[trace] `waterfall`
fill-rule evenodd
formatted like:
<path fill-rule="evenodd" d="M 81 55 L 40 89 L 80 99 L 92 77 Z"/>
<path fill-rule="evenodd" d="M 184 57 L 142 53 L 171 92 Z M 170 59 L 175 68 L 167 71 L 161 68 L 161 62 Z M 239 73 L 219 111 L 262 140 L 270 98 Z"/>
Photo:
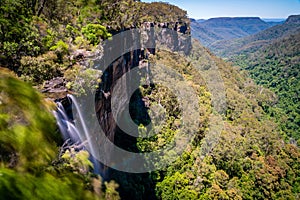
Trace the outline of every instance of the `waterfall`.
<path fill-rule="evenodd" d="M 76 144 L 80 142 L 81 140 L 80 134 L 75 126 L 72 122 L 72 119 L 68 116 L 64 107 L 61 102 L 57 102 L 57 110 L 53 112 L 57 122 L 57 124 L 63 137 L 63 138 L 65 141 L 70 140 L 71 143 Z"/>
<path fill-rule="evenodd" d="M 82 127 L 82 129 L 81 129 L 83 133 L 84 139 L 85 137 L 88 141 L 89 140 L 89 136 L 87 127 L 83 117 L 78 103 L 76 99 L 73 95 L 69 95 L 68 93 L 67 97 L 72 100 L 72 105 L 74 105 L 75 110 L 77 113 L 79 117 L 80 121 L 81 122 L 79 122 Z M 82 136 L 80 139 L 83 140 Z M 74 112 L 73 114 L 75 114 Z"/>
<path fill-rule="evenodd" d="M 72 112 L 72 116 L 79 116 L 75 118 L 81 120 L 78 122 L 76 122 L 76 127 L 73 118 L 68 115 L 65 108 L 61 102 L 57 102 L 57 110 L 53 112 L 54 115 L 63 138 L 65 142 L 66 142 L 70 145 L 74 144 L 78 145 L 81 149 L 88 150 L 90 154 L 90 161 L 94 164 L 94 173 L 102 175 L 103 179 L 106 176 L 104 168 L 99 161 L 92 156 L 91 155 L 95 155 L 93 151 L 94 149 L 90 140 L 88 129 L 81 110 L 79 105 L 76 99 L 73 95 L 67 95 L 68 104 L 73 107 Z"/>

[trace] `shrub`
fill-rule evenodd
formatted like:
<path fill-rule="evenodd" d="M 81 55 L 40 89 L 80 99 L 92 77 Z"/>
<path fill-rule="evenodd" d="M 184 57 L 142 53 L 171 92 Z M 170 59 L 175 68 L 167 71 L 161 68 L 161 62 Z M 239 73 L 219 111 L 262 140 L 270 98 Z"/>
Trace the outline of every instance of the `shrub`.
<path fill-rule="evenodd" d="M 19 70 L 23 73 L 22 74 L 21 78 L 26 81 L 32 82 L 34 84 L 39 84 L 46 80 L 49 80 L 62 74 L 61 71 L 62 66 L 58 63 L 57 62 L 58 58 L 56 54 L 55 53 L 51 51 L 47 53 L 37 57 L 26 56 L 22 57 L 21 62 L 21 66 Z"/>
<path fill-rule="evenodd" d="M 84 26 L 81 31 L 82 33 L 87 39 L 91 44 L 95 45 L 99 44 L 101 40 L 100 40 L 101 38 L 105 40 L 112 36 L 106 29 L 105 27 L 99 24 L 89 24 L 85 26 Z"/>
<path fill-rule="evenodd" d="M 28 169 L 32 170 L 50 162 L 54 157 L 57 149 L 53 142 L 55 137 L 55 122 L 54 118 L 50 113 L 49 105 L 45 104 L 40 95 L 28 85 L 17 79 L 12 77 L 1 70 L 0 77 L 0 148 L 1 146 L 0 155 L 0 165 L 3 166 L 3 157 L 7 158 L 7 162 L 11 167 L 15 167 L 19 169 Z M 4 162 L 6 166 L 5 159 Z"/>
<path fill-rule="evenodd" d="M 61 64 L 63 61 L 63 57 L 68 54 L 68 50 L 69 48 L 68 44 L 67 44 L 61 40 L 59 40 L 55 45 L 50 48 L 50 50 L 55 52 L 58 58 L 58 60 Z"/>
<path fill-rule="evenodd" d="M 76 80 L 74 81 L 69 82 L 67 85 L 77 93 L 80 95 L 87 95 L 89 91 L 97 89 L 99 84 L 101 80 L 102 71 L 97 70 L 89 68 L 87 69 L 83 69 L 83 70 L 72 72 L 76 74 L 77 72 Z M 70 76 L 75 76 L 73 75 L 75 74 L 72 75 L 72 73 L 70 73 Z"/>

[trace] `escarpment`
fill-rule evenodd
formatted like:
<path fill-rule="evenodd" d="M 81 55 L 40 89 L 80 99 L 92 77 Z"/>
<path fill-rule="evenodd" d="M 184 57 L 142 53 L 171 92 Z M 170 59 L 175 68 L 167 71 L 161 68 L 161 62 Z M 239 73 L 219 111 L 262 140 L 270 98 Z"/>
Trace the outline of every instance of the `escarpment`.
<path fill-rule="evenodd" d="M 104 56 L 99 59 L 94 61 L 96 65 L 103 69 L 102 81 L 97 91 L 96 98 L 96 113 L 101 127 L 111 141 L 115 139 L 115 134 L 122 132 L 119 128 L 116 121 L 129 120 L 127 119 L 122 119 L 123 115 L 122 114 L 127 104 L 129 104 L 132 93 L 133 87 L 140 83 L 140 80 L 143 75 L 149 81 L 151 72 L 151 68 L 148 60 L 151 55 L 155 55 L 156 49 L 168 49 L 174 52 L 181 52 L 187 55 L 191 49 L 191 41 L 188 23 L 172 22 L 159 23 L 153 22 L 145 22 L 138 29 L 134 28 L 122 31 L 121 31 L 114 36 L 112 40 L 103 45 L 104 51 Z M 112 97 L 114 96 L 118 97 L 117 101 L 116 108 L 112 109 Z M 138 104 L 143 104 L 143 101 Z"/>

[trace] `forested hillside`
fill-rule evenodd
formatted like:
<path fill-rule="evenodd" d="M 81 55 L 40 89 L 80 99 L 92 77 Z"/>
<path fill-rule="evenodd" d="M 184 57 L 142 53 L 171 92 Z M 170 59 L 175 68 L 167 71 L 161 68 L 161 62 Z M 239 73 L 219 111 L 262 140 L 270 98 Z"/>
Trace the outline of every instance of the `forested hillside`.
<path fill-rule="evenodd" d="M 234 40 L 229 40 L 215 43 L 210 47 L 214 53 L 228 59 L 243 69 L 247 70 L 256 83 L 261 85 L 274 91 L 278 96 L 277 102 L 275 106 L 271 108 L 264 108 L 269 115 L 275 117 L 282 130 L 282 133 L 286 139 L 296 144 L 299 139 L 299 88 L 299 77 L 298 73 L 299 69 L 299 58 L 300 46 L 299 42 L 300 26 L 299 15 L 293 15 L 288 18 L 285 23 L 275 26 L 248 37 Z"/>
<path fill-rule="evenodd" d="M 243 69 L 248 70 L 255 81 L 259 84 L 274 91 L 278 96 L 278 102 L 274 108 L 267 108 L 266 111 L 277 119 L 284 132 L 286 137 L 292 141 L 297 139 L 299 145 L 300 129 L 300 98 L 299 100 L 300 82 L 299 72 L 300 66 L 300 30 L 299 32 L 280 39 L 274 39 L 272 43 L 263 47 L 254 53 L 242 54 L 231 59 Z M 277 109 L 281 109 L 282 114 L 275 114 Z"/>
<path fill-rule="evenodd" d="M 274 199 L 286 198 L 298 199 L 299 178 L 298 170 L 299 150 L 295 145 L 284 142 L 277 124 L 264 111 L 264 107 L 270 107 L 276 103 L 275 94 L 268 90 L 258 86 L 244 74 L 234 69 L 228 64 L 213 55 L 198 43 L 194 41 L 191 57 L 185 60 L 169 52 L 158 52 L 156 62 L 168 63 L 190 80 L 193 87 L 198 88 L 201 105 L 199 109 L 201 125 L 198 134 L 193 143 L 176 162 L 165 171 L 151 173 L 156 183 L 156 195 L 163 199 Z M 210 105 L 211 93 L 202 86 L 203 82 L 193 70 L 198 67 L 204 70 L 208 67 L 217 67 L 223 78 L 226 90 L 227 109 L 222 123 L 218 117 L 212 120 L 209 116 L 216 111 Z M 212 149 L 201 146 L 207 142 L 213 144 L 214 139 L 210 138 L 208 142 L 204 137 L 209 137 L 211 123 L 221 122 L 224 126 L 217 144 Z M 149 148 L 156 148 L 161 145 L 160 140 L 155 143 L 151 140 L 150 144 L 144 141 L 139 144 L 142 149 Z M 163 141 L 167 143 L 170 130 L 162 134 Z M 155 100 L 158 94 L 156 90 L 150 94 L 149 99 Z M 295 174 L 291 180 L 288 174 Z M 169 99 L 168 95 L 164 94 L 164 99 Z M 169 128 L 176 130 L 172 126 Z"/>
<path fill-rule="evenodd" d="M 277 41 L 273 45 L 286 44 L 277 50 L 270 46 L 256 53 L 261 57 L 260 63 L 246 64 L 252 74 L 258 74 L 262 82 L 270 73 L 261 74 L 269 63 L 274 63 L 278 68 L 275 74 L 278 79 L 257 83 L 270 85 L 270 90 L 257 85 L 246 72 L 238 70 L 228 63 L 217 57 L 195 40 L 186 40 L 186 54 L 170 48 L 157 48 L 142 55 L 142 49 L 130 51 L 116 59 L 112 65 L 112 74 L 96 71 L 92 58 L 102 56 L 105 48 L 104 41 L 113 39 L 113 35 L 140 27 L 155 26 L 155 32 L 163 27 L 177 32 L 175 36 L 165 31 L 158 40 L 166 44 L 182 42 L 183 35 L 189 36 L 190 30 L 187 12 L 175 6 L 163 2 L 147 3 L 129 0 L 2 0 L 0 7 L 0 199 L 192 199 L 300 199 L 300 152 L 296 142 L 288 142 L 284 136 L 290 136 L 299 124 L 299 118 L 286 118 L 287 126 L 281 123 L 288 114 L 299 115 L 299 108 L 295 94 L 299 96 L 298 86 L 299 50 L 299 34 Z M 107 91 L 101 91 L 102 83 L 110 84 L 106 88 L 114 87 L 114 78 L 123 75 L 113 73 L 137 68 L 142 75 L 145 64 L 150 67 L 147 75 L 157 76 L 162 80 L 179 77 L 172 86 L 178 89 L 179 93 L 186 94 L 185 85 L 194 90 L 194 96 L 188 96 L 184 99 L 177 98 L 173 91 L 160 84 L 142 84 L 130 100 L 130 111 L 141 137 L 151 131 L 146 128 L 152 114 L 150 108 L 163 109 L 165 113 L 164 123 L 154 123 L 153 129 L 160 131 L 148 138 L 130 137 L 117 129 L 112 129 L 111 142 L 127 151 L 138 153 L 152 152 L 175 144 L 180 132 L 193 135 L 192 140 L 180 155 L 171 151 L 166 157 L 171 156 L 175 158 L 175 162 L 165 168 L 143 173 L 127 173 L 106 166 L 106 177 L 100 177 L 86 147 L 86 141 L 79 143 L 71 143 L 63 139 L 53 116 L 53 111 L 58 110 L 57 103 L 67 99 L 66 94 L 87 93 L 86 88 L 96 88 L 104 101 L 109 101 L 111 94 Z M 197 105 L 192 112 L 185 116 L 188 120 L 197 122 L 192 126 L 187 126 L 183 120 L 184 113 L 180 108 L 181 102 Z M 104 103 L 102 109 L 96 110 L 96 115 L 107 114 L 112 109 Z M 160 72 L 156 65 L 164 65 L 169 73 Z M 290 111 L 286 113 L 280 108 L 289 104 Z M 108 127 L 112 127 L 111 121 L 104 121 Z M 125 92 L 129 85 L 122 85 Z M 279 92 L 279 101 L 274 92 Z"/>

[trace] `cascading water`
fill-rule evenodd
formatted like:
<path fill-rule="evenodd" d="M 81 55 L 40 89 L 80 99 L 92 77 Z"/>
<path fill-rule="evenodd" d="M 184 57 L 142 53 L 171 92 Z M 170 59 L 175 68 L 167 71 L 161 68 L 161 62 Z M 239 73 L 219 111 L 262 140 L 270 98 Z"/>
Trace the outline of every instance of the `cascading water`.
<path fill-rule="evenodd" d="M 67 98 L 68 102 L 73 109 L 72 110 L 72 114 L 73 116 L 77 115 L 79 117 L 75 118 L 81 120 L 78 122 L 76 122 L 76 126 L 73 124 L 75 124 L 72 118 L 72 117 L 67 114 L 66 110 L 61 102 L 57 102 L 57 110 L 53 112 L 57 122 L 57 124 L 63 137 L 64 141 L 71 145 L 75 143 L 77 147 L 81 147 L 77 150 L 81 150 L 84 149 L 89 151 L 90 155 L 95 155 L 93 151 L 94 151 L 90 140 L 89 134 L 86 123 L 82 114 L 82 112 L 78 103 L 76 99 L 73 95 L 67 95 Z M 103 170 L 103 166 L 92 156 L 90 156 L 90 159 L 94 166 L 94 173 L 102 175 L 104 178 L 105 174 L 105 170 Z"/>
<path fill-rule="evenodd" d="M 72 119 L 68 116 L 67 115 L 66 111 L 61 102 L 57 102 L 57 110 L 53 112 L 55 117 L 61 133 L 65 141 L 70 140 L 71 143 L 75 144 L 80 142 L 81 141 L 79 132 L 72 122 Z"/>

